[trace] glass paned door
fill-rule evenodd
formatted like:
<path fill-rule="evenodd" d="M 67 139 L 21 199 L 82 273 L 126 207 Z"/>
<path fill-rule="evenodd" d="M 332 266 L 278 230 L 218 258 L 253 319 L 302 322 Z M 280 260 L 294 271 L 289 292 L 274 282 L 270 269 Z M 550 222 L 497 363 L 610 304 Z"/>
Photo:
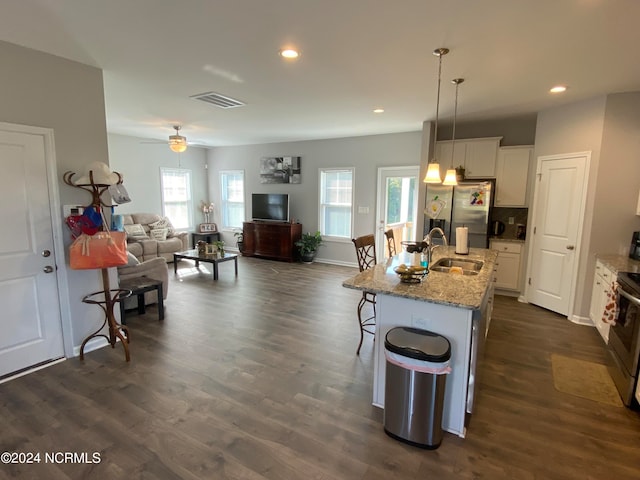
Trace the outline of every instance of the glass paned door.
<path fill-rule="evenodd" d="M 384 232 L 391 229 L 393 233 L 397 252 L 401 251 L 402 247 L 401 242 L 405 240 L 415 240 L 416 233 L 415 229 L 418 211 L 419 166 L 409 167 L 380 168 L 378 172 L 378 204 L 377 217 L 379 221 L 377 236 L 377 244 L 378 260 L 389 257 L 388 246 Z"/>

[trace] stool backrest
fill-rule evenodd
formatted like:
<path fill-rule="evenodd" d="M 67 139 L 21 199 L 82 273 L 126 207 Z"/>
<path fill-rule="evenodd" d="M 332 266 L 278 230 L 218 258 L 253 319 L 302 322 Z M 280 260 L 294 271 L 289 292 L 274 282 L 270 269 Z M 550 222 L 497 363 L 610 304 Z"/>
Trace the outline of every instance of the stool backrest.
<path fill-rule="evenodd" d="M 397 251 L 396 252 L 396 247 L 393 229 L 388 229 L 385 233 L 389 255 L 390 257 L 396 255 Z"/>
<path fill-rule="evenodd" d="M 376 259 L 375 238 L 373 234 L 368 234 L 351 240 L 355 246 L 358 263 L 360 271 L 363 271 L 373 267 L 376 263 Z"/>

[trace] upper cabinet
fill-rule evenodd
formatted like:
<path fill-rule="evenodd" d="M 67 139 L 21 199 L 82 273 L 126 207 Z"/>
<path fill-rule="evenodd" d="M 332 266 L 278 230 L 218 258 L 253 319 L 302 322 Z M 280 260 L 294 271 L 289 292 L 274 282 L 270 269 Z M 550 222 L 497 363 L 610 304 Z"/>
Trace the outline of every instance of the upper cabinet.
<path fill-rule="evenodd" d="M 494 205 L 500 207 L 527 207 L 527 190 L 529 165 L 532 157 L 533 147 L 529 146 L 517 146 L 515 147 L 502 147 L 498 150 L 496 166 L 496 195 Z"/>
<path fill-rule="evenodd" d="M 436 158 L 440 164 L 443 174 L 453 164 L 454 168 L 462 165 L 465 169 L 465 178 L 488 178 L 496 177 L 496 161 L 500 142 L 503 137 L 489 137 L 485 138 L 456 140 L 454 144 L 452 141 L 440 141 L 436 143 Z M 452 142 L 453 144 L 453 163 L 452 160 Z"/>

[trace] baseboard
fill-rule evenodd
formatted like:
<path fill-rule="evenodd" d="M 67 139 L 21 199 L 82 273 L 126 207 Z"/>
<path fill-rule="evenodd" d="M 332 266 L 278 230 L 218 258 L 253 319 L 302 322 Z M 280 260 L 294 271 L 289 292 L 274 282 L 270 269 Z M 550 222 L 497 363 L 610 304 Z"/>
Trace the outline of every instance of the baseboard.
<path fill-rule="evenodd" d="M 529 303 L 523 294 L 518 297 L 518 302 L 527 304 Z"/>
<path fill-rule="evenodd" d="M 520 293 L 516 291 L 512 291 L 499 289 L 495 288 L 494 293 L 495 295 L 499 295 L 513 297 L 517 297 L 521 294 Z"/>
<path fill-rule="evenodd" d="M 109 343 L 106 338 L 102 337 L 97 337 L 88 341 L 85 345 L 84 352 L 85 354 L 92 351 L 103 347 L 110 344 Z M 80 355 L 80 350 L 81 346 L 74 346 L 74 356 L 77 357 Z"/>
<path fill-rule="evenodd" d="M 314 262 L 328 264 L 339 266 L 342 266 L 358 268 L 358 267 L 357 263 L 348 262 L 332 260 L 330 259 L 324 259 L 315 257 Z"/>
<path fill-rule="evenodd" d="M 577 315 L 573 315 L 569 320 L 573 323 L 588 326 L 595 327 L 595 326 L 591 319 L 588 317 L 581 316 Z"/>

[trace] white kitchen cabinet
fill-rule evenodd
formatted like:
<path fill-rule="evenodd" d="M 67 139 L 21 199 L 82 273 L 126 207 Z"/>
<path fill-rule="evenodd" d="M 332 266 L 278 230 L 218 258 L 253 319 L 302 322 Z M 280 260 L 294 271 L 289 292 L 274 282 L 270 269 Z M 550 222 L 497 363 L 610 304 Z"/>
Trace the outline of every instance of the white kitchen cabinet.
<path fill-rule="evenodd" d="M 599 260 L 597 260 L 592 290 L 592 294 L 590 306 L 590 315 L 591 319 L 604 341 L 608 343 L 610 325 L 602 321 L 603 314 L 607 301 L 607 293 L 613 283 L 616 279 L 616 275 Z"/>
<path fill-rule="evenodd" d="M 465 178 L 492 178 L 496 176 L 496 163 L 499 146 L 502 137 L 489 137 L 485 138 L 456 140 L 454 145 L 453 158 L 453 168 L 457 167 L 461 165 L 465 167 Z M 451 149 L 452 141 L 440 141 L 436 143 L 435 152 L 436 158 L 441 167 L 441 173 L 445 172 L 452 165 L 451 156 Z"/>
<path fill-rule="evenodd" d="M 510 290 L 519 291 L 519 285 L 521 266 L 521 254 L 522 244 L 514 242 L 507 242 L 496 240 L 491 240 L 490 244 L 490 248 L 499 252 L 495 267 L 495 288 Z"/>
<path fill-rule="evenodd" d="M 527 207 L 527 196 L 528 172 L 533 150 L 532 146 L 519 146 L 515 147 L 501 147 L 498 151 L 496 165 L 496 195 L 494 205 L 500 207 Z"/>

